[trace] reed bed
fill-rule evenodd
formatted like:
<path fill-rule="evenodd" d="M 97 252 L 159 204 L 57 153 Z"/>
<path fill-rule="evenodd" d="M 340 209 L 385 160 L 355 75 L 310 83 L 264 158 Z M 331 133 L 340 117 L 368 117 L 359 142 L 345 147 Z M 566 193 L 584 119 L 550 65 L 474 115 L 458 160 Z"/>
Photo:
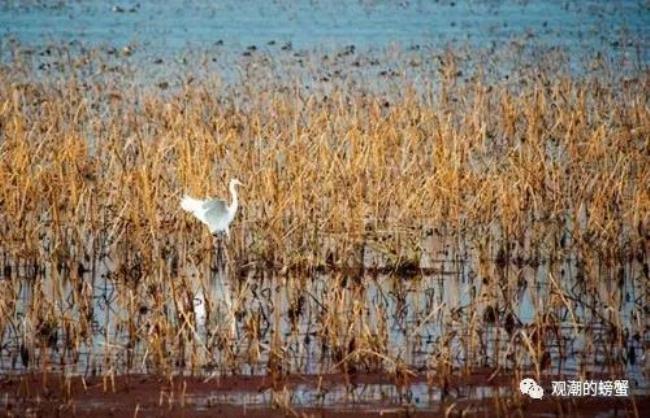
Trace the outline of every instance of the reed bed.
<path fill-rule="evenodd" d="M 466 69 L 452 50 L 431 59 L 436 75 L 417 86 L 397 72 L 382 90 L 340 78 L 307 84 L 278 75 L 280 70 L 260 59 L 233 82 L 214 76 L 182 81 L 178 88 L 161 91 L 160 86 L 129 85 L 129 74 L 27 78 L 9 66 L 0 70 L 0 245 L 3 268 L 0 283 L 0 328 L 3 362 L 17 368 L 60 367 L 105 375 L 107 388 L 117 372 L 140 370 L 170 375 L 181 370 L 208 375 L 247 373 L 270 375 L 279 386 L 287 373 L 386 372 L 400 389 L 421 372 L 432 384 L 446 387 L 451 374 L 487 368 L 495 372 L 560 371 L 567 359 L 583 374 L 605 356 L 611 375 L 647 350 L 649 289 L 648 256 L 650 237 L 650 77 L 642 70 L 629 77 L 603 71 L 595 75 L 560 73 L 538 62 L 522 69 L 516 82 L 495 76 L 488 68 Z M 212 296 L 206 297 L 211 316 L 205 331 L 193 313 L 198 289 L 209 289 L 215 256 L 211 234 L 179 208 L 181 194 L 225 196 L 229 177 L 242 179 L 241 206 L 228 243 L 228 273 L 236 335 L 219 319 Z M 529 319 L 524 319 L 522 295 L 529 299 Z"/>

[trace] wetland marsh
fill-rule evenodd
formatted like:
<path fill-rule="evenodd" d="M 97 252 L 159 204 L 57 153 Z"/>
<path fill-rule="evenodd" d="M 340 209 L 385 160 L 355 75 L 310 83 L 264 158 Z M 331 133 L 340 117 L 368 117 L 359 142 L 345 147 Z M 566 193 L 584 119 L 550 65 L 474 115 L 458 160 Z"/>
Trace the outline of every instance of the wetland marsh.
<path fill-rule="evenodd" d="M 84 19 L 104 6 L 61 2 L 58 7 L 7 2 L 0 21 L 56 22 L 57 16 L 74 22 L 31 31 L 11 23 L 0 43 L 0 404 L 6 416 L 94 415 L 227 416 L 350 416 L 354 415 L 437 416 L 561 416 L 642 416 L 650 395 L 650 259 L 650 75 L 648 68 L 647 5 L 626 1 L 606 19 L 606 4 L 569 2 L 563 18 L 576 24 L 570 29 L 549 18 L 564 10 L 555 3 L 456 3 L 368 6 L 365 19 L 358 3 L 338 19 L 361 21 L 354 31 L 333 23 L 300 36 L 322 3 L 271 19 L 267 8 L 246 3 L 259 30 L 244 36 L 224 21 L 245 17 L 213 13 L 214 28 L 207 30 L 201 1 L 178 13 L 176 24 L 187 27 L 184 36 L 171 27 L 167 10 L 149 3 L 112 5 L 105 21 L 128 27 L 159 16 L 152 28 L 134 30 L 133 38 L 112 37 Z M 217 244 L 206 228 L 180 209 L 181 196 L 224 196 L 231 177 L 241 179 L 240 206 L 227 240 Z M 628 379 L 631 396 L 593 399 L 544 398 L 539 404 L 518 394 L 520 378 L 533 376 L 549 393 L 552 380 Z M 455 26 L 443 43 L 433 22 L 467 9 L 479 27 Z M 383 38 L 369 36 L 383 16 L 388 23 Z M 512 31 L 487 30 L 507 16 Z M 583 36 L 586 27 L 602 28 L 599 36 Z M 529 20 L 516 19 L 518 7 L 531 13 Z M 217 256 L 216 246 L 225 245 L 226 257 Z"/>

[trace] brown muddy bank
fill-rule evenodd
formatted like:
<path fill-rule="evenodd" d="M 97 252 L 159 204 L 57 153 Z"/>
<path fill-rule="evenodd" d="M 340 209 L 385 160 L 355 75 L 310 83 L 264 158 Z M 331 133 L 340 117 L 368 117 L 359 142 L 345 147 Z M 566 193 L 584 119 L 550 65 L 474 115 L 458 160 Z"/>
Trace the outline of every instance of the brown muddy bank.
<path fill-rule="evenodd" d="M 425 375 L 414 375 L 406 385 L 395 384 L 394 376 L 382 374 L 365 374 L 353 376 L 341 374 L 293 376 L 274 380 L 260 376 L 233 376 L 214 378 L 179 376 L 170 379 L 149 375 L 129 375 L 110 377 L 66 377 L 60 374 L 32 373 L 0 377 L 1 410 L 3 416 L 58 417 L 107 417 L 146 416 L 169 417 L 246 416 L 253 417 L 282 416 L 317 416 L 322 417 L 387 416 L 429 417 L 438 416 L 460 417 L 475 416 L 527 416 L 531 417 L 554 416 L 641 416 L 650 406 L 650 397 L 560 399 L 548 396 L 543 400 L 531 400 L 519 396 L 513 384 L 516 380 L 513 376 L 503 376 L 492 379 L 485 373 L 478 373 L 462 378 L 449 379 L 441 390 L 445 394 L 437 400 L 421 403 L 417 398 L 406 400 L 410 385 L 428 380 Z M 300 404 L 294 398 L 302 386 L 325 392 L 339 387 L 351 393 L 358 388 L 373 385 L 393 386 L 402 394 L 398 400 L 387 397 L 379 401 L 370 403 L 349 397 L 345 402 L 318 405 L 313 403 Z M 493 396 L 478 398 L 472 396 L 480 386 L 493 389 Z M 268 402 L 246 403 L 250 396 L 268 393 Z"/>

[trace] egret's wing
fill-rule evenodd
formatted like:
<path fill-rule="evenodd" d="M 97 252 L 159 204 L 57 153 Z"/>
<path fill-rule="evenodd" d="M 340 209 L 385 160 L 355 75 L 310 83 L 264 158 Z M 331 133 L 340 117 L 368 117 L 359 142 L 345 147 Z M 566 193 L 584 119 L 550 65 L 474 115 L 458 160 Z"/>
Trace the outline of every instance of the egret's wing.
<path fill-rule="evenodd" d="M 223 229 L 227 226 L 228 212 L 227 204 L 224 200 L 218 199 L 212 199 L 203 203 L 202 209 L 204 210 L 205 221 L 212 232 Z"/>
<path fill-rule="evenodd" d="M 192 197 L 185 195 L 181 201 L 181 205 L 182 209 L 188 212 L 193 213 L 196 217 L 198 213 L 202 212 L 202 208 L 204 201 L 192 198 Z"/>

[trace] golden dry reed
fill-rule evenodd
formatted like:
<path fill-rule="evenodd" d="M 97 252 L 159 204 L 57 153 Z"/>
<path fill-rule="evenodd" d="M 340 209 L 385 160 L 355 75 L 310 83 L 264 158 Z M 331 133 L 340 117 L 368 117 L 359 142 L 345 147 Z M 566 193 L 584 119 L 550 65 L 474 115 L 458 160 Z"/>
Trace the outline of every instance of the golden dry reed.
<path fill-rule="evenodd" d="M 364 254 L 381 254 L 381 266 L 391 269 L 423 265 L 423 241 L 436 234 L 453 242 L 457 252 L 466 247 L 477 257 L 476 274 L 485 281 L 460 344 L 475 353 L 481 324 L 496 322 L 513 296 L 495 284 L 494 275 L 512 262 L 534 266 L 574 257 L 586 283 L 597 292 L 603 271 L 631 258 L 645 266 L 645 282 L 650 231 L 650 80 L 644 72 L 631 81 L 611 76 L 559 75 L 542 67 L 530 70 L 519 84 L 480 75 L 463 79 L 451 54 L 443 58 L 438 77 L 416 88 L 405 78 L 397 80 L 399 93 L 388 94 L 341 82 L 308 88 L 296 82 L 246 76 L 230 85 L 215 78 L 194 80 L 162 93 L 157 87 L 116 88 L 109 80 L 71 77 L 63 81 L 31 79 L 27 82 L 6 69 L 0 72 L 0 240 L 4 270 L 0 286 L 0 335 L 13 328 L 24 365 L 57 340 L 73 358 L 99 334 L 103 343 L 94 353 L 107 376 L 114 376 L 113 361 L 135 368 L 141 362 L 166 372 L 185 364 L 211 364 L 219 350 L 218 363 L 236 367 L 239 358 L 252 364 L 266 357 L 271 375 L 290 368 L 287 350 L 298 331 L 281 329 L 279 317 L 288 314 L 290 324 L 307 302 L 322 310 L 309 320 L 334 354 L 333 369 L 348 370 L 351 358 L 366 365 L 382 364 L 401 381 L 407 381 L 410 373 L 391 345 L 386 316 L 344 285 L 355 278 L 339 271 L 362 271 Z M 254 279 L 233 287 L 233 308 L 243 316 L 238 332 L 248 347 L 242 354 L 223 331 L 207 342 L 202 341 L 193 310 L 196 277 L 207 289 L 214 243 L 207 229 L 179 209 L 179 199 L 185 192 L 197 196 L 227 196 L 226 183 L 232 176 L 242 180 L 240 211 L 232 227 L 228 250 L 231 282 L 248 271 L 275 271 L 287 276 L 285 302 L 270 300 L 274 312 L 252 309 L 249 295 L 256 291 Z M 519 338 L 538 370 L 544 366 L 543 330 L 554 322 L 539 309 L 539 327 Z M 329 271 L 330 290 L 325 296 L 309 294 L 303 282 L 290 274 Z M 576 304 L 557 275 L 548 280 L 556 291 L 548 303 L 573 315 Z M 110 318 L 111 308 L 98 317 L 97 287 L 110 282 L 118 289 L 106 305 L 116 307 L 117 322 Z M 435 360 L 438 371 L 451 367 L 453 333 L 442 335 Z M 26 282 L 31 293 L 22 317 L 15 314 Z M 272 337 L 264 343 L 257 341 L 269 323 Z"/>

